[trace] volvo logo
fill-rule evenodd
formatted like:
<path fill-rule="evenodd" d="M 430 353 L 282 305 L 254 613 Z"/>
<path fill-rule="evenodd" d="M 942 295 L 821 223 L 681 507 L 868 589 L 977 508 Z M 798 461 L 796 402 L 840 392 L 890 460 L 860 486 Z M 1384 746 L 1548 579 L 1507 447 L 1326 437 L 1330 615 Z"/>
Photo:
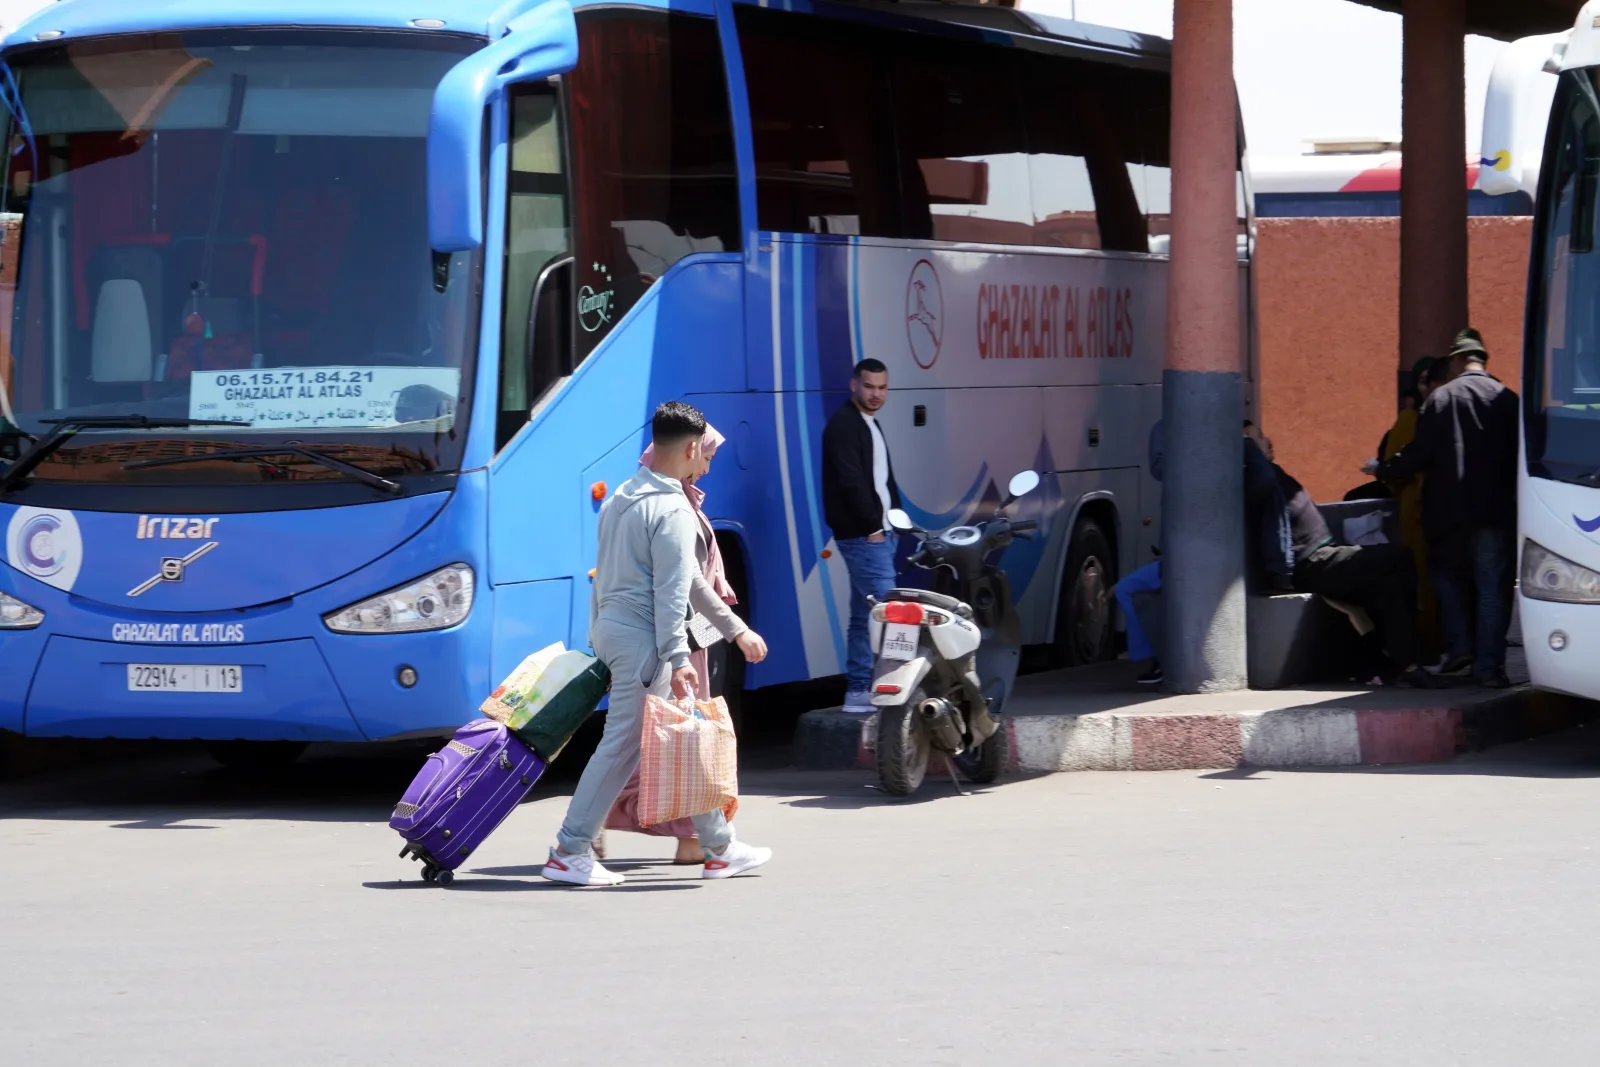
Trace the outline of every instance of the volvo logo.
<path fill-rule="evenodd" d="M 218 542 L 212 541 L 201 546 L 184 557 L 163 557 L 157 574 L 128 592 L 128 597 L 137 597 L 164 582 L 181 582 L 185 577 L 187 567 L 218 546 Z"/>

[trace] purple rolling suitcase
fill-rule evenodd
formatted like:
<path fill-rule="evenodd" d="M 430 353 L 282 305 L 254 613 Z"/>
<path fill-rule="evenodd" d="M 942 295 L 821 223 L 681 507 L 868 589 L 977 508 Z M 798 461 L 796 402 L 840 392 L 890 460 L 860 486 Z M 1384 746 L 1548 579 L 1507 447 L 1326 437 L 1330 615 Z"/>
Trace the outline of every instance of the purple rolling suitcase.
<path fill-rule="evenodd" d="M 429 757 L 395 809 L 389 824 L 408 841 L 399 856 L 421 860 L 423 878 L 447 886 L 453 879 L 453 872 L 524 799 L 545 770 L 546 763 L 501 723 L 481 718 L 462 726 L 444 747 Z"/>

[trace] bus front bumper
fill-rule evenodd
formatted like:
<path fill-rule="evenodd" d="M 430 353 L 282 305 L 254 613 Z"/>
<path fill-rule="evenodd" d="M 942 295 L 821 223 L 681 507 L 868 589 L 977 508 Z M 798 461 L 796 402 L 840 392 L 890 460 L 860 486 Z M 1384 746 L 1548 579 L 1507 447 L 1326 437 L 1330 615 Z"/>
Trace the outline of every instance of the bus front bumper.
<path fill-rule="evenodd" d="M 1532 682 L 1541 688 L 1586 698 L 1600 698 L 1600 605 L 1560 603 L 1530 598 L 1518 593 L 1518 607 L 1525 653 Z"/>

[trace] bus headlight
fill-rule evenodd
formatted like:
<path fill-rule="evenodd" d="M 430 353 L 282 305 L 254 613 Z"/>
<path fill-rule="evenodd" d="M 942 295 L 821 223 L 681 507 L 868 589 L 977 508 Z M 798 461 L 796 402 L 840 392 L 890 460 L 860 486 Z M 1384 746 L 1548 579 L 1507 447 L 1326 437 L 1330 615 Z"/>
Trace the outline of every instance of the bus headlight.
<path fill-rule="evenodd" d="M 1600 573 L 1565 559 L 1531 540 L 1525 540 L 1522 555 L 1520 586 L 1523 595 L 1538 600 L 1572 603 L 1600 603 Z"/>
<path fill-rule="evenodd" d="M 465 563 L 454 563 L 406 585 L 349 606 L 324 617 L 325 625 L 334 632 L 356 634 L 384 634 L 438 630 L 456 625 L 466 619 L 472 607 L 474 592 L 474 573 Z"/>
<path fill-rule="evenodd" d="M 38 627 L 45 618 L 44 612 L 21 600 L 0 591 L 0 629 L 29 629 Z"/>

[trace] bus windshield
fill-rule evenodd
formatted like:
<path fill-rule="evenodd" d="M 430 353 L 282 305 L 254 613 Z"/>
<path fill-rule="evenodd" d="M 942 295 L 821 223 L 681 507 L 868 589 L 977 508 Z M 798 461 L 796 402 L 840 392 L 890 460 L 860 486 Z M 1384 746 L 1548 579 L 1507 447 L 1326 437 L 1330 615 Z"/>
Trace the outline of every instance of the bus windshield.
<path fill-rule="evenodd" d="M 1557 115 L 1543 168 L 1544 184 L 1539 200 L 1540 223 L 1536 240 L 1533 306 L 1542 309 L 1529 324 L 1535 335 L 1525 370 L 1526 441 L 1529 473 L 1539 477 L 1586 482 L 1600 469 L 1600 298 L 1600 247 L 1596 246 L 1596 216 L 1600 201 L 1600 106 L 1597 102 L 1595 69 L 1563 73 L 1555 105 Z"/>
<path fill-rule="evenodd" d="M 272 463 L 206 460 L 148 467 L 137 462 L 294 443 L 389 476 L 459 468 L 476 335 L 479 257 L 468 254 L 436 262 L 427 238 L 425 144 L 433 90 L 444 73 L 478 42 L 448 35 L 237 31 L 177 33 L 78 42 L 15 54 L 1 74 L 9 97 L 8 157 L 0 201 L 0 453 L 12 457 L 57 421 L 127 415 L 241 424 L 78 435 L 33 470 L 36 480 L 194 484 L 341 478 L 330 466 L 288 454 Z"/>

